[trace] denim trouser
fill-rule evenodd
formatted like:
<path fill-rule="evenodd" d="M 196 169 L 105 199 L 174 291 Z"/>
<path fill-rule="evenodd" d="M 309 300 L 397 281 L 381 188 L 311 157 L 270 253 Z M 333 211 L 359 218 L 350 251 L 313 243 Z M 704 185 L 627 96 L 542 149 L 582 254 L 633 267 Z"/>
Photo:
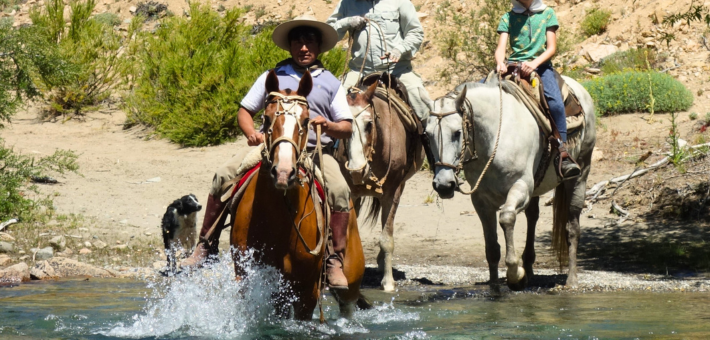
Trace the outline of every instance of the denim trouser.
<path fill-rule="evenodd" d="M 554 121 L 560 134 L 563 143 L 567 141 L 567 130 L 565 109 L 564 104 L 557 80 L 554 74 L 554 71 L 550 63 L 546 63 L 539 66 L 536 71 L 542 82 L 544 89 L 544 94 L 551 112 L 552 118 Z"/>

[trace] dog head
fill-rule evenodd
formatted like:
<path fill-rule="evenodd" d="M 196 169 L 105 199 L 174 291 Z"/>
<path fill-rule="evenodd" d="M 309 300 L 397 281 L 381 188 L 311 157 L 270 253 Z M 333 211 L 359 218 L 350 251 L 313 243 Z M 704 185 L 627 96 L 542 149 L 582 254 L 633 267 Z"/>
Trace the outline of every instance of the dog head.
<path fill-rule="evenodd" d="M 188 215 L 200 211 L 202 207 L 200 203 L 197 200 L 194 194 L 190 194 L 184 196 L 177 200 L 176 200 L 170 205 L 176 209 L 177 214 L 182 215 Z"/>

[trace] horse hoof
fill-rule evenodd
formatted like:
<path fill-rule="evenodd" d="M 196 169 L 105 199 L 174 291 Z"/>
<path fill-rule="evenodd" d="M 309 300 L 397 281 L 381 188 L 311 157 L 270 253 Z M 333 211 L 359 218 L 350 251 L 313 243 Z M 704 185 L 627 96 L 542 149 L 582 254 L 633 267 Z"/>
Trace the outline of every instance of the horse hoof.
<path fill-rule="evenodd" d="M 513 291 L 520 291 L 524 290 L 527 286 L 528 282 L 528 276 L 527 274 L 516 283 L 512 283 L 508 282 L 508 287 Z"/>
<path fill-rule="evenodd" d="M 394 293 L 395 291 L 395 285 L 393 284 L 383 284 L 382 283 L 381 288 L 384 292 L 390 293 Z"/>

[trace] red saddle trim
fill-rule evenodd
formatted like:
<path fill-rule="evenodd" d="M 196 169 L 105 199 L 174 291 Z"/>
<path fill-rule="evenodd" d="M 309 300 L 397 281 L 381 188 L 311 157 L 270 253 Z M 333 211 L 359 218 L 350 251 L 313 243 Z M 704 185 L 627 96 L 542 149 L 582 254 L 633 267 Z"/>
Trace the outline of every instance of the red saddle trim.
<path fill-rule="evenodd" d="M 252 174 L 260 169 L 262 162 L 260 161 L 251 169 L 246 172 L 234 188 L 230 196 L 233 197 L 238 190 L 242 187 L 248 178 L 252 176 Z M 315 180 L 314 181 L 319 196 L 322 201 L 326 198 L 325 197 L 324 191 L 319 181 Z"/>

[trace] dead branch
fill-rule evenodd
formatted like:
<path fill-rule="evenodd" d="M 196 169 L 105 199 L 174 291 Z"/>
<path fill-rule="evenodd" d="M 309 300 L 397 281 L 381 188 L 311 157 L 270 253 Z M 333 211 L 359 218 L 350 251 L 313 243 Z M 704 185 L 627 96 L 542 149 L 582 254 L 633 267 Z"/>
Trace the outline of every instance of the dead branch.
<path fill-rule="evenodd" d="M 599 182 L 584 194 L 589 199 L 597 198 L 596 197 L 607 185 L 612 184 L 619 184 L 624 182 L 629 179 L 633 178 L 638 177 L 663 166 L 667 165 L 669 161 L 669 157 L 665 157 L 657 162 L 643 169 L 636 171 L 639 168 L 637 168 L 629 174 L 613 178 L 609 180 Z"/>
<path fill-rule="evenodd" d="M 14 217 L 13 219 L 11 219 L 2 223 L 0 223 L 0 231 L 4 230 L 7 227 L 20 221 Z"/>

